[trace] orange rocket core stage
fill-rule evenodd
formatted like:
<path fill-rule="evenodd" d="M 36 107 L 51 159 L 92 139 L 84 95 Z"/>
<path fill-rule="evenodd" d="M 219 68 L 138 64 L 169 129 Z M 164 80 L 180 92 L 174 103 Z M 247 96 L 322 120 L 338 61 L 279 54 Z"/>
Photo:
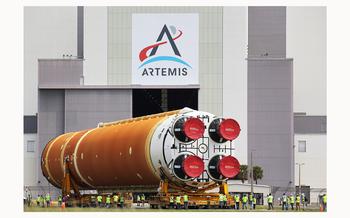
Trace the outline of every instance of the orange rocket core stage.
<path fill-rule="evenodd" d="M 61 188 L 64 174 L 64 160 L 69 159 L 69 168 L 73 178 L 81 189 L 110 189 L 115 187 L 128 186 L 143 186 L 158 185 L 160 180 L 156 173 L 154 168 L 151 163 L 149 150 L 150 146 L 150 140 L 158 124 L 167 117 L 179 112 L 178 110 L 169 112 L 120 121 L 112 123 L 105 123 L 96 128 L 75 132 L 63 134 L 51 140 L 46 146 L 42 154 L 42 170 L 45 177 L 54 185 Z"/>

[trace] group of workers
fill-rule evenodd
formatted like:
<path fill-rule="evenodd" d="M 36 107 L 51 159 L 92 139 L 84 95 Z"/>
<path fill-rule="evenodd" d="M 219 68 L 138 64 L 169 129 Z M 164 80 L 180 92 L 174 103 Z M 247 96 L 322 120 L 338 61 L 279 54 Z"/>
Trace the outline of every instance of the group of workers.
<path fill-rule="evenodd" d="M 279 203 L 281 206 L 283 211 L 284 210 L 288 210 L 289 208 L 292 210 L 294 210 L 294 204 L 295 206 L 295 210 L 299 211 L 300 209 L 301 211 L 301 205 L 303 210 L 304 210 L 307 205 L 308 200 L 305 195 L 304 193 L 293 195 L 292 193 L 288 195 L 285 193 L 284 192 L 281 198 L 279 198 Z"/>
<path fill-rule="evenodd" d="M 188 209 L 189 202 L 189 198 L 187 194 L 185 194 L 181 197 L 181 195 L 178 195 L 174 197 L 173 195 L 170 195 L 169 200 L 169 204 L 170 208 L 172 208 L 181 209 L 182 207 L 181 203 L 181 199 L 182 197 L 183 199 L 184 209 Z"/>
<path fill-rule="evenodd" d="M 37 206 L 40 207 L 50 207 L 51 205 L 51 196 L 48 192 L 45 196 L 43 195 L 38 195 L 36 201 Z M 62 198 L 60 195 L 58 198 L 58 203 L 61 204 L 62 202 Z"/>
<path fill-rule="evenodd" d="M 240 208 L 243 210 L 247 210 L 249 205 L 250 210 L 254 210 L 256 209 L 257 199 L 255 195 L 253 194 L 249 194 L 249 197 L 248 194 L 243 194 L 243 195 L 241 198 L 239 194 L 234 194 L 233 198 L 235 203 L 234 205 L 234 209 L 237 210 L 241 209 Z M 224 206 L 226 206 L 225 202 L 226 198 L 225 196 L 224 201 Z M 241 207 L 240 206 L 241 203 Z"/>
<path fill-rule="evenodd" d="M 113 206 L 116 208 L 121 207 L 119 208 L 124 208 L 125 199 L 123 194 L 120 194 L 114 193 L 113 196 L 109 195 L 107 195 L 105 199 L 105 203 L 103 203 L 103 199 L 102 195 L 98 195 L 97 198 L 97 206 L 99 207 L 103 207 L 110 208 Z M 95 196 L 91 196 L 91 202 L 90 206 L 95 207 L 96 207 L 96 201 Z"/>

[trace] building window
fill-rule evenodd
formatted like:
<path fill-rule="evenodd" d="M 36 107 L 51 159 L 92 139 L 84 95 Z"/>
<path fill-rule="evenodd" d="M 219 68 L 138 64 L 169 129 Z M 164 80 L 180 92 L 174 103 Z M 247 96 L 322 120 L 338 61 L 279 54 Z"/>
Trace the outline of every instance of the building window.
<path fill-rule="evenodd" d="M 28 140 L 27 143 L 27 152 L 34 152 L 34 147 L 35 141 L 33 140 Z"/>
<path fill-rule="evenodd" d="M 306 152 L 306 141 L 304 140 L 302 141 L 298 141 L 298 152 Z"/>

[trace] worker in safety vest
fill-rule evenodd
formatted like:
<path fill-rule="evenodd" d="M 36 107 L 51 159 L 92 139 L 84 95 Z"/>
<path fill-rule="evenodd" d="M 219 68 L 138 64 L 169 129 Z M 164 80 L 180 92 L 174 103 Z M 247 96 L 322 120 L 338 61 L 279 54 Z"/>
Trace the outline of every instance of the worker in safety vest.
<path fill-rule="evenodd" d="M 254 196 L 251 192 L 249 195 L 249 200 L 250 210 L 253 209 L 253 200 Z"/>
<path fill-rule="evenodd" d="M 248 198 L 246 194 L 244 194 L 244 196 L 242 198 L 242 208 L 243 210 L 248 208 L 247 207 Z"/>
<path fill-rule="evenodd" d="M 285 193 L 283 193 L 282 198 L 282 210 L 286 210 L 287 208 L 287 197 Z"/>
<path fill-rule="evenodd" d="M 141 196 L 142 207 L 144 207 L 145 199 L 145 195 L 143 193 Z"/>
<path fill-rule="evenodd" d="M 292 210 L 294 210 L 294 207 L 295 199 L 293 194 L 290 194 L 289 199 L 290 205 Z"/>
<path fill-rule="evenodd" d="M 92 195 L 90 197 L 90 205 L 88 206 L 92 207 L 96 207 L 96 196 Z"/>
<path fill-rule="evenodd" d="M 180 196 L 176 196 L 176 208 L 179 209 L 181 208 L 181 197 Z"/>
<path fill-rule="evenodd" d="M 300 210 L 300 201 L 301 199 L 299 194 L 297 194 L 296 197 L 296 209 L 297 211 Z"/>
<path fill-rule="evenodd" d="M 40 195 L 38 195 L 36 201 L 38 208 L 40 205 Z"/>
<path fill-rule="evenodd" d="M 106 203 L 105 207 L 108 208 L 110 208 L 111 200 L 111 198 L 109 194 L 106 198 Z"/>
<path fill-rule="evenodd" d="M 235 201 L 235 209 L 238 210 L 239 210 L 240 200 L 240 198 L 238 194 L 237 193 L 234 197 Z"/>
<path fill-rule="evenodd" d="M 137 206 L 140 206 L 140 202 L 141 200 L 140 195 L 137 195 Z"/>
<path fill-rule="evenodd" d="M 119 196 L 116 194 L 113 196 L 113 202 L 116 208 L 118 207 Z"/>
<path fill-rule="evenodd" d="M 219 193 L 219 208 L 222 209 L 223 207 L 223 194 Z"/>
<path fill-rule="evenodd" d="M 62 203 L 62 196 L 60 194 L 58 197 L 58 206 L 61 207 Z"/>
<path fill-rule="evenodd" d="M 47 207 L 50 207 L 51 197 L 49 193 L 47 193 L 45 197 L 45 199 Z"/>
<path fill-rule="evenodd" d="M 98 206 L 101 207 L 102 207 L 102 197 L 103 196 L 99 195 L 97 197 Z"/>
<path fill-rule="evenodd" d="M 270 193 L 267 198 L 268 204 L 268 209 L 271 210 L 273 209 L 273 197 L 271 193 Z"/>
<path fill-rule="evenodd" d="M 172 194 L 169 198 L 169 206 L 170 208 L 174 208 L 174 197 Z"/>
<path fill-rule="evenodd" d="M 256 204 L 257 200 L 255 196 L 253 198 L 253 203 L 252 203 L 254 211 L 256 208 Z"/>
<path fill-rule="evenodd" d="M 322 201 L 323 211 L 327 211 L 327 196 L 325 193 L 322 197 Z"/>
<path fill-rule="evenodd" d="M 124 198 L 123 193 L 122 193 L 119 200 L 120 204 L 120 207 L 123 208 L 124 206 Z"/>
<path fill-rule="evenodd" d="M 304 211 L 307 201 L 306 203 L 306 198 L 304 193 L 302 193 L 301 196 L 301 201 L 303 208 Z"/>
<path fill-rule="evenodd" d="M 183 197 L 184 205 L 184 209 L 188 209 L 189 199 L 187 194 L 184 194 Z"/>
<path fill-rule="evenodd" d="M 223 208 L 226 208 L 227 206 L 227 196 L 225 195 L 223 195 Z"/>

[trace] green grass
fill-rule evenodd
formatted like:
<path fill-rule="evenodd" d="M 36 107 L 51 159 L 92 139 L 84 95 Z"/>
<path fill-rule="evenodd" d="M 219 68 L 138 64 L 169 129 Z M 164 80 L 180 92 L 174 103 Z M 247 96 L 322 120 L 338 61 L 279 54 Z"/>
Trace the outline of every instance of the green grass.
<path fill-rule="evenodd" d="M 272 211 L 267 210 L 267 208 L 263 206 L 259 206 L 256 210 L 244 210 L 222 209 L 190 209 L 186 210 L 182 209 L 176 210 L 178 209 L 160 209 L 138 208 L 109 208 L 111 209 L 103 208 L 81 208 L 77 207 L 69 208 L 62 209 L 58 207 L 44 208 L 33 206 L 35 207 L 26 207 L 24 208 L 24 212 L 282 212 L 281 207 L 276 208 Z M 300 212 L 317 212 L 320 210 L 317 208 L 306 208 L 305 210 Z M 293 212 L 295 213 L 297 211 L 288 210 L 288 212 Z"/>

